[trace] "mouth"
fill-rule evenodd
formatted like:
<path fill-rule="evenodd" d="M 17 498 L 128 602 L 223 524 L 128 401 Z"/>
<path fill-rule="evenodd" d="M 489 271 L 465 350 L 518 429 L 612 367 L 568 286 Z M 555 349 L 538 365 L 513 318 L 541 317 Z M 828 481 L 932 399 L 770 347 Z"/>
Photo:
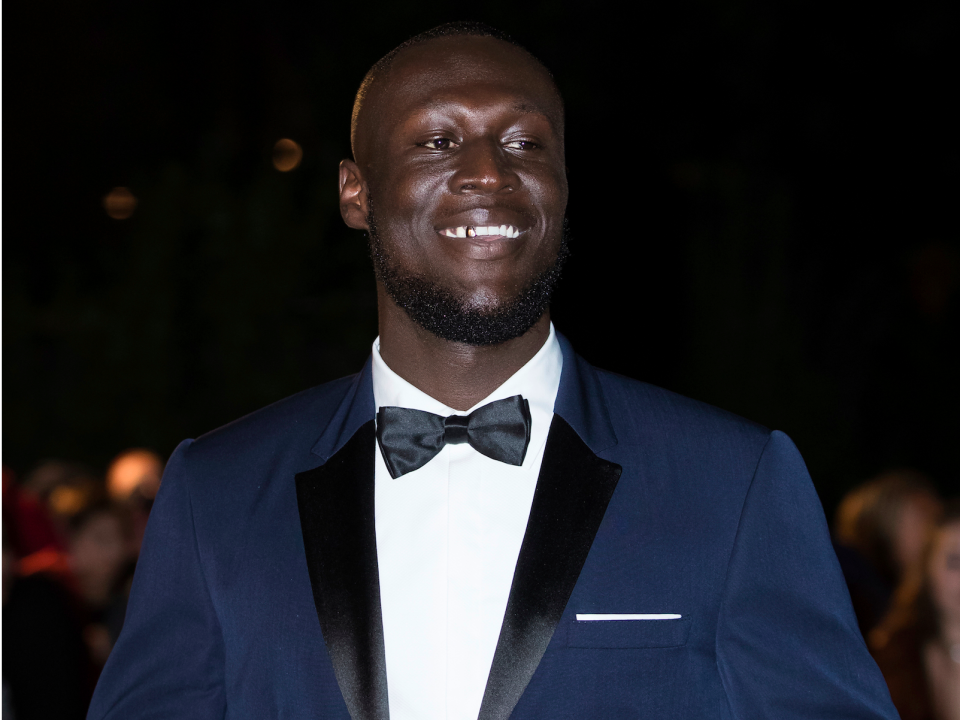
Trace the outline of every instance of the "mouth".
<path fill-rule="evenodd" d="M 510 239 L 519 237 L 522 231 L 513 225 L 505 225 L 475 226 L 466 225 L 462 226 L 450 227 L 438 230 L 439 234 L 449 237 L 456 238 L 480 238 L 485 240 Z"/>

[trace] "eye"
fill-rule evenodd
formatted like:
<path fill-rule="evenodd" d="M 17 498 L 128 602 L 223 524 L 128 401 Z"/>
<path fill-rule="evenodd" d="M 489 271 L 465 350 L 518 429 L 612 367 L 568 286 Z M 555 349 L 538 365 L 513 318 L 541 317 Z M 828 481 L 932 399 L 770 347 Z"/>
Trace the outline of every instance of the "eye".
<path fill-rule="evenodd" d="M 542 146 L 529 140 L 516 140 L 506 143 L 505 147 L 512 149 L 526 151 L 530 151 L 538 149 Z"/>
<path fill-rule="evenodd" d="M 446 150 L 450 149 L 454 146 L 454 142 L 448 138 L 439 137 L 437 138 L 432 138 L 423 143 L 419 143 L 418 145 L 433 150 Z"/>

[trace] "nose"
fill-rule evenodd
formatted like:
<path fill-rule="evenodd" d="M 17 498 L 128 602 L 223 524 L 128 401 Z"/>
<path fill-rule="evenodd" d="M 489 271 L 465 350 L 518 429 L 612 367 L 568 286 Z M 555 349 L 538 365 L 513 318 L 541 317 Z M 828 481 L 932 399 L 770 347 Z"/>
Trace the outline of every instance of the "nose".
<path fill-rule="evenodd" d="M 463 145 L 458 155 L 458 166 L 450 181 L 450 191 L 459 194 L 490 194 L 516 191 L 519 186 L 519 177 L 511 166 L 510 158 L 496 141 L 478 141 Z"/>

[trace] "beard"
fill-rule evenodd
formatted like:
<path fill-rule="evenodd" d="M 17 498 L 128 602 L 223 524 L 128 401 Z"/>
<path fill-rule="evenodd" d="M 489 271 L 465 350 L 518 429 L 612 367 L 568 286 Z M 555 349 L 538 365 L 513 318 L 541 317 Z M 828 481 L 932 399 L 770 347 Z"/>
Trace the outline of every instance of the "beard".
<path fill-rule="evenodd" d="M 368 195 L 369 209 L 367 220 L 369 227 L 369 246 L 376 276 L 390 297 L 413 321 L 432 334 L 444 340 L 476 346 L 497 345 L 522 336 L 536 324 L 547 310 L 564 263 L 569 256 L 569 226 L 567 220 L 563 221 L 561 239 L 556 256 L 548 267 L 540 272 L 515 296 L 493 307 L 479 307 L 471 303 L 467 297 L 439 283 L 405 271 L 387 252 L 378 231 L 372 200 Z"/>

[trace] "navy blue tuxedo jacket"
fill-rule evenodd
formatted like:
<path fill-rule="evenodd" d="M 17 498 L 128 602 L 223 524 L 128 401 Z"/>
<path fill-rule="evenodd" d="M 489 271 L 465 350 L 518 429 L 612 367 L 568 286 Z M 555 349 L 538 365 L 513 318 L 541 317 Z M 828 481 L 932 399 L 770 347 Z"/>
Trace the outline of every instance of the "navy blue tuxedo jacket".
<path fill-rule="evenodd" d="M 592 368 L 561 338 L 564 362 L 555 414 L 480 714 L 480 719 L 749 718 L 831 720 L 897 717 L 882 678 L 863 643 L 813 486 L 795 447 L 786 436 L 670 392 Z M 388 710 L 374 522 L 374 405 L 369 361 L 360 374 L 308 390 L 179 447 L 171 458 L 149 524 L 122 634 L 102 674 L 89 718 L 386 719 Z M 577 622 L 576 613 L 680 614 L 676 620 Z"/>

